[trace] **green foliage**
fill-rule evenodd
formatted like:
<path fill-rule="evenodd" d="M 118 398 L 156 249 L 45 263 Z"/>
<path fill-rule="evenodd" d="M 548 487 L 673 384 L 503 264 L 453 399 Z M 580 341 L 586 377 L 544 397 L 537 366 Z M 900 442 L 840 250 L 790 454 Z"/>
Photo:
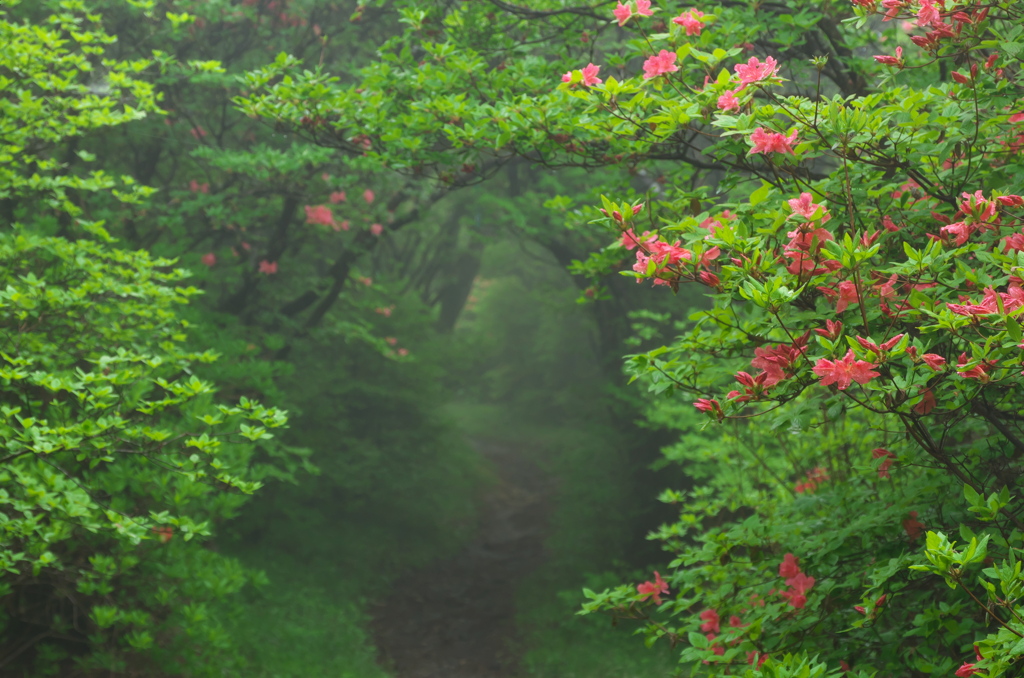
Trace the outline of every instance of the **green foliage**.
<path fill-rule="evenodd" d="M 285 414 L 242 396 L 234 406 L 215 402 L 213 385 L 194 375 L 218 357 L 214 351 L 190 351 L 181 308 L 200 291 L 182 283 L 188 274 L 169 260 L 113 248 L 101 222 L 82 220 L 81 199 L 115 185 L 99 171 L 77 180 L 52 158 L 52 148 L 89 130 L 134 120 L 153 107 L 152 85 L 135 78 L 149 63 L 101 59 L 112 40 L 80 2 L 64 2 L 44 26 L 14 20 L 4 8 L 0 21 L 5 41 L 3 73 L 6 161 L 0 182 L 7 209 L 25 219 L 0 235 L 0 373 L 2 397 L 0 488 L 0 629 L 4 672 L 30 675 L 120 673 L 220 675 L 230 657 L 222 627 L 207 609 L 210 603 L 241 589 L 252 576 L 236 562 L 204 548 L 215 524 L 231 516 L 260 483 L 251 461 L 259 450 L 281 458 L 288 456 L 272 432 L 286 424 Z M 64 234 L 75 225 L 97 239 L 46 236 L 54 218 Z M 148 192 L 116 193 L 118 200 L 133 202 Z M 103 64 L 102 83 L 95 75 L 97 64 Z M 17 209 L 34 200 L 34 210 Z"/>
<path fill-rule="evenodd" d="M 609 8 L 570 7 L 556 0 L 522 7 L 422 1 L 404 2 L 407 31 L 389 42 L 354 83 L 285 58 L 250 75 L 241 107 L 285 125 L 313 119 L 326 136 L 365 139 L 369 158 L 445 185 L 457 185 L 467 172 L 486 176 L 512 157 L 548 165 L 621 165 L 661 177 L 635 192 L 610 187 L 593 227 L 617 242 L 574 270 L 600 276 L 637 257 L 629 277 L 675 290 L 688 283 L 704 285 L 708 299 L 668 344 L 630 358 L 627 369 L 657 396 L 679 394 L 683 411 L 692 404 L 705 415 L 654 406 L 651 416 L 682 429 L 683 441 L 669 450 L 701 484 L 691 490 L 665 494 L 683 514 L 658 534 L 676 556 L 665 579 L 594 594 L 588 610 L 641 619 L 648 640 L 669 639 L 694 674 L 833 675 L 852 659 L 861 673 L 1014 673 L 1021 633 L 1015 569 L 1023 508 L 1017 496 L 1023 417 L 1020 410 L 1021 206 L 1019 122 L 1022 13 L 1015 2 L 838 2 L 722 3 L 672 17 L 673 8 L 620 4 L 617 29 Z M 700 420 L 732 424 L 722 435 L 697 431 Z M 587 62 L 598 62 L 604 82 L 585 82 Z M 549 203 L 564 215 L 565 201 Z"/>

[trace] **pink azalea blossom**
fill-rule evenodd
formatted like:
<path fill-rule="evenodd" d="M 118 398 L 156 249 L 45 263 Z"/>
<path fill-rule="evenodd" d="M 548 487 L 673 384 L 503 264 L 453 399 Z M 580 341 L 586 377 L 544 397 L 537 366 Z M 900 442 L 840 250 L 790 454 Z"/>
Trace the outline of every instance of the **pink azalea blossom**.
<path fill-rule="evenodd" d="M 735 96 L 735 92 L 730 90 L 718 97 L 717 104 L 717 108 L 724 111 L 739 110 L 740 106 L 740 100 Z"/>
<path fill-rule="evenodd" d="M 922 355 L 922 359 L 932 370 L 939 371 L 946 363 L 946 359 L 942 356 L 930 353 Z"/>
<path fill-rule="evenodd" d="M 370 230 L 371 234 L 375 236 L 380 236 L 383 232 L 384 229 L 382 225 L 378 223 L 371 224 Z"/>
<path fill-rule="evenodd" d="M 591 63 L 581 69 L 582 77 L 583 75 L 582 82 L 584 86 L 591 86 L 602 83 L 602 79 L 597 77 L 600 67 Z"/>
<path fill-rule="evenodd" d="M 624 25 L 632 16 L 632 12 L 630 6 L 619 1 L 613 12 L 614 15 L 617 20 L 620 27 Z"/>
<path fill-rule="evenodd" d="M 699 35 L 703 27 L 703 23 L 700 21 L 700 17 L 704 16 L 704 13 L 696 9 L 692 9 L 672 19 L 672 22 L 684 28 L 687 36 Z"/>
<path fill-rule="evenodd" d="M 636 8 L 636 13 L 641 16 L 653 16 L 653 11 L 651 8 L 651 0 L 636 0 L 635 4 Z"/>
<path fill-rule="evenodd" d="M 897 47 L 895 51 L 895 56 L 883 55 L 877 55 L 873 56 L 875 61 L 881 64 L 896 66 L 902 66 L 902 55 L 903 51 L 902 47 Z"/>
<path fill-rule="evenodd" d="M 764 388 L 771 387 L 779 382 L 792 376 L 792 368 L 796 361 L 806 350 L 806 335 L 802 335 L 793 345 L 783 344 L 765 347 L 758 347 L 754 349 L 755 357 L 751 362 L 752 366 L 764 371 L 766 375 L 764 382 Z"/>
<path fill-rule="evenodd" d="M 724 417 L 724 413 L 719 402 L 714 399 L 708 399 L 702 398 L 695 401 L 694 406 L 698 410 L 707 414 L 713 415 L 716 419 L 720 420 Z"/>
<path fill-rule="evenodd" d="M 941 22 L 940 14 L 935 5 L 934 0 L 921 0 L 920 8 L 918 12 L 917 27 L 934 26 Z"/>
<path fill-rule="evenodd" d="M 958 678 L 968 678 L 981 670 L 976 668 L 975 669 L 975 664 L 966 662 L 956 670 L 955 675 Z"/>
<path fill-rule="evenodd" d="M 998 293 L 991 286 L 985 289 L 983 299 L 977 304 L 956 304 L 946 303 L 947 307 L 955 314 L 969 316 L 996 314 L 1000 312 L 999 307 L 1001 301 L 1003 312 L 1009 313 L 1024 305 L 1024 289 L 1017 285 L 1011 285 L 1006 293 Z M 961 301 L 970 301 L 966 297 L 962 297 Z"/>
<path fill-rule="evenodd" d="M 707 633 L 720 633 L 720 617 L 716 610 L 712 609 L 707 609 L 700 613 L 699 617 L 703 623 L 699 626 L 701 631 Z"/>
<path fill-rule="evenodd" d="M 306 223 L 317 225 L 334 225 L 334 220 L 333 215 L 329 207 L 323 206 L 309 206 L 305 206 L 306 219 Z"/>
<path fill-rule="evenodd" d="M 647 59 L 643 65 L 644 73 L 644 80 L 649 79 L 672 72 L 678 71 L 678 67 L 675 64 L 677 57 L 676 53 L 665 50 L 661 50 L 658 55 L 652 56 Z"/>
<path fill-rule="evenodd" d="M 374 202 L 375 196 L 374 192 L 370 189 L 366 189 L 363 193 L 362 196 L 364 200 L 367 204 L 371 204 Z"/>
<path fill-rule="evenodd" d="M 826 320 L 826 327 L 823 329 L 815 329 L 814 332 L 829 339 L 834 340 L 838 338 L 841 335 L 843 326 L 841 321 L 836 321 Z"/>
<path fill-rule="evenodd" d="M 349 230 L 350 226 L 350 222 L 348 220 L 344 220 L 339 223 L 335 223 L 333 227 L 335 231 L 339 231 L 343 230 L 345 231 Z"/>
<path fill-rule="evenodd" d="M 779 567 L 779 576 L 788 579 L 794 577 L 801 572 L 798 563 L 799 559 L 791 553 L 786 553 Z"/>
<path fill-rule="evenodd" d="M 398 348 L 397 353 L 399 357 L 404 357 L 408 356 L 409 352 L 408 348 Z"/>
<path fill-rule="evenodd" d="M 795 214 L 799 214 L 809 220 L 813 218 L 817 210 L 821 209 L 823 216 L 820 217 L 823 223 L 829 220 L 829 216 L 822 205 L 813 203 L 813 196 L 807 192 L 802 192 L 799 198 L 787 200 L 788 204 Z"/>
<path fill-rule="evenodd" d="M 840 283 L 836 311 L 837 313 L 841 313 L 851 304 L 859 303 L 860 299 L 856 285 L 850 281 L 844 281 Z"/>
<path fill-rule="evenodd" d="M 637 586 L 637 591 L 641 596 L 641 600 L 645 600 L 649 597 L 653 598 L 654 603 L 660 605 L 662 604 L 661 594 L 669 594 L 669 587 L 667 583 L 663 581 L 659 573 L 655 570 L 655 582 L 647 581 Z"/>
<path fill-rule="evenodd" d="M 398 340 L 394 337 L 388 337 L 384 340 L 390 345 L 393 346 L 397 345 Z"/>
<path fill-rule="evenodd" d="M 980 362 L 973 367 L 969 368 L 965 367 L 971 362 L 966 353 L 962 353 L 959 357 L 958 361 L 957 372 L 960 377 L 970 379 L 977 379 L 986 384 L 990 379 L 990 375 L 988 374 L 989 364 L 985 362 Z"/>
<path fill-rule="evenodd" d="M 797 131 L 795 130 L 787 136 L 777 132 L 770 132 L 758 127 L 751 135 L 749 140 L 752 144 L 751 155 L 761 153 L 771 153 L 794 154 L 792 145 L 797 142 Z"/>
<path fill-rule="evenodd" d="M 738 64 L 734 67 L 735 73 L 739 76 L 740 84 L 736 91 L 742 91 L 747 85 L 752 84 L 768 79 L 777 73 L 779 67 L 777 62 L 774 58 L 769 56 L 763 63 L 756 57 L 751 57 L 746 64 Z"/>
<path fill-rule="evenodd" d="M 562 82 L 568 83 L 572 81 L 573 72 L 571 71 L 567 71 L 561 78 Z"/>
<path fill-rule="evenodd" d="M 205 254 L 201 257 L 201 261 L 205 266 L 211 267 L 215 265 L 217 261 L 216 255 L 213 252 Z"/>
<path fill-rule="evenodd" d="M 278 269 L 278 262 L 270 262 L 266 260 L 260 260 L 258 268 L 259 272 L 268 275 L 272 275 L 277 273 Z"/>
<path fill-rule="evenodd" d="M 873 370 L 874 364 L 869 362 L 856 359 L 851 348 L 842 359 L 835 360 L 819 359 L 812 371 L 821 378 L 821 384 L 825 386 L 835 384 L 840 391 L 848 388 L 853 381 L 863 385 L 867 383 L 872 379 L 881 375 Z"/>
<path fill-rule="evenodd" d="M 341 203 L 346 201 L 346 193 L 343 191 L 337 191 L 331 193 L 329 197 L 329 202 L 333 204 Z"/>

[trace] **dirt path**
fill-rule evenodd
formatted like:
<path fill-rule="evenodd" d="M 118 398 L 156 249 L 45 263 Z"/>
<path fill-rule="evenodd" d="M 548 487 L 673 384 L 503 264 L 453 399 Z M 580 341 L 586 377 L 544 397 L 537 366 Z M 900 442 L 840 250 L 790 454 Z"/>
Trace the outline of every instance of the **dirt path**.
<path fill-rule="evenodd" d="M 515 632 L 515 594 L 520 581 L 544 561 L 544 544 L 552 487 L 541 471 L 512 448 L 490 443 L 476 443 L 475 448 L 492 462 L 499 481 L 481 498 L 479 534 L 456 556 L 400 578 L 394 593 L 375 608 L 373 628 L 382 663 L 398 678 L 513 678 L 519 674 Z"/>

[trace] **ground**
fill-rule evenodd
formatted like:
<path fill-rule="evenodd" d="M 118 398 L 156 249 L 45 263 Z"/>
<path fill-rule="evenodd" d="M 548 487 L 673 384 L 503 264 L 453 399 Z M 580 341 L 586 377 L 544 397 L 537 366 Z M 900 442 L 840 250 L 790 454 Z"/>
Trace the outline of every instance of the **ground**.
<path fill-rule="evenodd" d="M 375 606 L 373 628 L 381 663 L 398 678 L 513 678 L 519 675 L 521 644 L 515 629 L 516 593 L 520 583 L 544 561 L 548 520 L 552 499 L 552 485 L 549 478 L 514 446 L 476 441 L 475 447 L 492 465 L 497 479 L 480 497 L 480 523 L 476 537 L 456 556 L 402 576 L 390 596 Z"/>

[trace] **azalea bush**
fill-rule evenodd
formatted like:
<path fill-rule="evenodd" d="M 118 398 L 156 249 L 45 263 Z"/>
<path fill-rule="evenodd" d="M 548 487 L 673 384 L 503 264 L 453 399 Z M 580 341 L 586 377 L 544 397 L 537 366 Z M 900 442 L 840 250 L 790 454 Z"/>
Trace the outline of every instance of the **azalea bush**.
<path fill-rule="evenodd" d="M 822 83 L 827 57 L 815 58 L 791 86 L 775 56 L 752 56 L 728 68 L 739 49 L 700 50 L 688 37 L 711 47 L 728 10 L 687 11 L 669 20 L 675 27 L 647 38 L 642 75 L 597 83 L 594 68 L 566 73 L 562 87 L 584 90 L 596 111 L 608 111 L 620 133 L 649 133 L 666 143 L 691 135 L 704 154 L 733 166 L 714 196 L 702 189 L 647 203 L 605 199 L 602 212 L 636 258 L 630 275 L 673 289 L 685 283 L 703 284 L 712 303 L 674 344 L 631 358 L 628 369 L 657 392 L 691 393 L 696 411 L 733 431 L 715 440 L 715 459 L 743 457 L 752 474 L 740 477 L 733 468 L 710 471 L 705 486 L 665 498 L 684 505 L 683 521 L 660 533 L 678 553 L 674 574 L 593 597 L 587 608 L 645 618 L 647 636 L 685 643 L 680 657 L 705 673 L 732 672 L 738 664 L 770 674 L 846 672 L 1000 674 L 1014 671 L 1024 627 L 1018 604 L 1022 502 L 1016 495 L 1021 448 L 1021 277 L 1020 91 L 1016 68 L 1022 16 L 1014 5 L 925 2 L 856 2 L 844 28 L 886 36 L 891 52 L 847 62 L 847 68 L 887 67 L 863 95 L 842 95 Z M 654 9 L 644 0 L 618 6 L 615 16 L 645 33 Z"/>
<path fill-rule="evenodd" d="M 541 165 L 622 166 L 637 179 L 588 208 L 568 197 L 550 202 L 572 227 L 603 229 L 617 241 L 573 268 L 594 280 L 589 297 L 602 298 L 616 270 L 665 292 L 702 288 L 707 305 L 676 326 L 677 340 L 630 358 L 626 368 L 655 394 L 650 419 L 680 430 L 682 442 L 665 453 L 684 464 L 697 486 L 663 496 L 682 507 L 682 519 L 657 533 L 677 557 L 649 581 L 592 595 L 586 609 L 639 619 L 648 640 L 675 643 L 689 671 L 714 674 L 826 675 L 840 672 L 959 675 L 1013 673 L 1024 636 L 1018 556 L 1024 506 L 1017 494 L 1024 435 L 1021 409 L 1022 217 L 1020 61 L 1024 16 L 1016 3 L 924 0 L 671 4 L 637 0 L 584 7 L 554 0 L 530 6 L 409 2 L 401 7 L 408 31 L 386 44 L 358 83 L 341 83 L 324 70 L 282 61 L 256 75 L 246 109 L 301 130 L 301 120 L 317 120 L 324 140 L 361 139 L 366 153 L 387 166 L 446 186 L 520 157 Z"/>

